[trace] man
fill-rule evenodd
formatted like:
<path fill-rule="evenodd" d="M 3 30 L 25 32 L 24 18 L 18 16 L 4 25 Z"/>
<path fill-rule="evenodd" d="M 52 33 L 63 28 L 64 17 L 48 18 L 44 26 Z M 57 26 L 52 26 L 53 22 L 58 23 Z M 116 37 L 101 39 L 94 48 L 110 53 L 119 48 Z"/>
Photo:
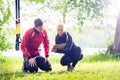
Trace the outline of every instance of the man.
<path fill-rule="evenodd" d="M 38 18 L 38 20 L 37 18 L 34 22 L 34 27 L 29 29 L 24 35 L 21 43 L 21 49 L 23 53 L 24 62 L 23 67 L 23 71 L 25 72 L 29 71 L 30 72 L 36 72 L 38 71 L 38 67 L 43 70 L 45 71 L 49 71 L 53 70 L 51 68 L 50 62 L 48 61 L 49 53 L 49 43 L 48 36 L 46 30 L 43 29 L 43 24 L 42 20 Z M 39 47 L 42 42 L 44 46 L 45 58 L 44 58 L 38 54 L 40 54 L 40 52 Z"/>

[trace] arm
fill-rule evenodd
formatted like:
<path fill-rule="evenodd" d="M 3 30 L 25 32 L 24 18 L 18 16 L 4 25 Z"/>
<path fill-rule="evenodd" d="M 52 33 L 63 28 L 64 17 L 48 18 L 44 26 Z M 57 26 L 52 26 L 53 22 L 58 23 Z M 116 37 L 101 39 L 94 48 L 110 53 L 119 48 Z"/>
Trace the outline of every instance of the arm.
<path fill-rule="evenodd" d="M 43 42 L 45 54 L 46 59 L 48 56 L 49 58 L 49 42 L 47 33 L 44 29 L 43 31 L 43 36 L 44 34 L 43 38 Z"/>
<path fill-rule="evenodd" d="M 62 49 L 58 49 L 54 52 L 57 53 L 66 53 L 66 50 Z"/>
<path fill-rule="evenodd" d="M 52 52 L 56 52 L 57 49 L 64 49 L 66 45 L 66 43 L 60 43 L 62 44 L 58 44 L 54 45 L 51 51 Z"/>
<path fill-rule="evenodd" d="M 66 43 L 60 43 L 62 44 L 57 44 L 54 46 L 58 49 L 64 49 L 66 45 Z"/>
<path fill-rule="evenodd" d="M 73 45 L 72 37 L 68 34 L 70 33 L 66 33 L 66 36 L 68 36 L 68 38 L 66 42 L 67 43 L 59 44 L 57 44 L 57 40 L 58 42 L 57 38 L 55 39 L 56 45 L 53 47 L 55 51 L 53 52 L 60 53 L 65 53 L 71 50 L 71 49 Z M 62 45 L 64 44 L 64 46 Z"/>
<path fill-rule="evenodd" d="M 66 45 L 66 43 L 63 43 L 59 44 L 59 42 L 57 41 L 59 41 L 56 35 L 55 40 L 55 44 L 52 48 L 51 52 L 55 52 L 62 53 L 60 50 L 64 49 Z M 59 50 L 57 52 L 57 49 L 61 49 Z"/>
<path fill-rule="evenodd" d="M 21 44 L 21 49 L 23 53 L 23 54 L 26 58 L 30 58 L 31 56 L 28 50 L 27 49 L 27 45 L 30 39 L 29 34 L 27 31 L 23 37 Z"/>

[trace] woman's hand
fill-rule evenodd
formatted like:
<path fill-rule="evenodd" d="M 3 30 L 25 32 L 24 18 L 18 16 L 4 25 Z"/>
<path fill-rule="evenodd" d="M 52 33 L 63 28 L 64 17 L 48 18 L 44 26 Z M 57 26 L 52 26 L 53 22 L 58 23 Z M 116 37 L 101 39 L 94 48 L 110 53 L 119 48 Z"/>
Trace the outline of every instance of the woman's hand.
<path fill-rule="evenodd" d="M 64 49 L 66 45 L 66 43 L 62 43 L 60 44 L 56 44 L 56 48 L 59 49 Z"/>
<path fill-rule="evenodd" d="M 57 49 L 64 49 L 66 45 L 66 43 L 60 43 L 62 44 L 58 44 L 54 45 L 51 51 L 52 52 L 56 52 Z"/>
<path fill-rule="evenodd" d="M 55 44 L 51 50 L 51 52 L 56 52 L 57 49 Z"/>

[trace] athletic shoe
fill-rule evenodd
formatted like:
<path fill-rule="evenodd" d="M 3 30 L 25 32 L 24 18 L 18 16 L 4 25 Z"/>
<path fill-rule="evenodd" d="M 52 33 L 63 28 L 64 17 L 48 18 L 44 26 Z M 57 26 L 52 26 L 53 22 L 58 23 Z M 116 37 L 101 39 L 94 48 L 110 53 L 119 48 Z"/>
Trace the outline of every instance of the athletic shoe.
<path fill-rule="evenodd" d="M 69 66 L 67 66 L 67 71 L 68 71 L 72 72 L 74 69 L 75 68 L 71 65 Z"/>

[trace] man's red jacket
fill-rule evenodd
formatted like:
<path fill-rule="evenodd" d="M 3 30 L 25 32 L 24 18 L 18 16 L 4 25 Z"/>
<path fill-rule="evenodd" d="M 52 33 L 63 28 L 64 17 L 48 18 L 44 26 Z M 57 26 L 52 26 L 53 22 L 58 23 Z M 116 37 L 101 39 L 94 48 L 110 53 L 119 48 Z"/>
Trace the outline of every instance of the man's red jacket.
<path fill-rule="evenodd" d="M 45 56 L 46 57 L 50 56 L 49 55 L 49 43 L 48 36 L 46 30 L 43 29 L 41 32 L 36 31 L 34 28 L 32 28 L 27 31 L 26 32 L 23 37 L 21 44 L 21 49 L 23 53 L 24 56 L 28 58 L 34 57 L 40 54 L 40 50 L 37 48 L 39 48 L 41 43 L 43 43 L 44 46 Z"/>

